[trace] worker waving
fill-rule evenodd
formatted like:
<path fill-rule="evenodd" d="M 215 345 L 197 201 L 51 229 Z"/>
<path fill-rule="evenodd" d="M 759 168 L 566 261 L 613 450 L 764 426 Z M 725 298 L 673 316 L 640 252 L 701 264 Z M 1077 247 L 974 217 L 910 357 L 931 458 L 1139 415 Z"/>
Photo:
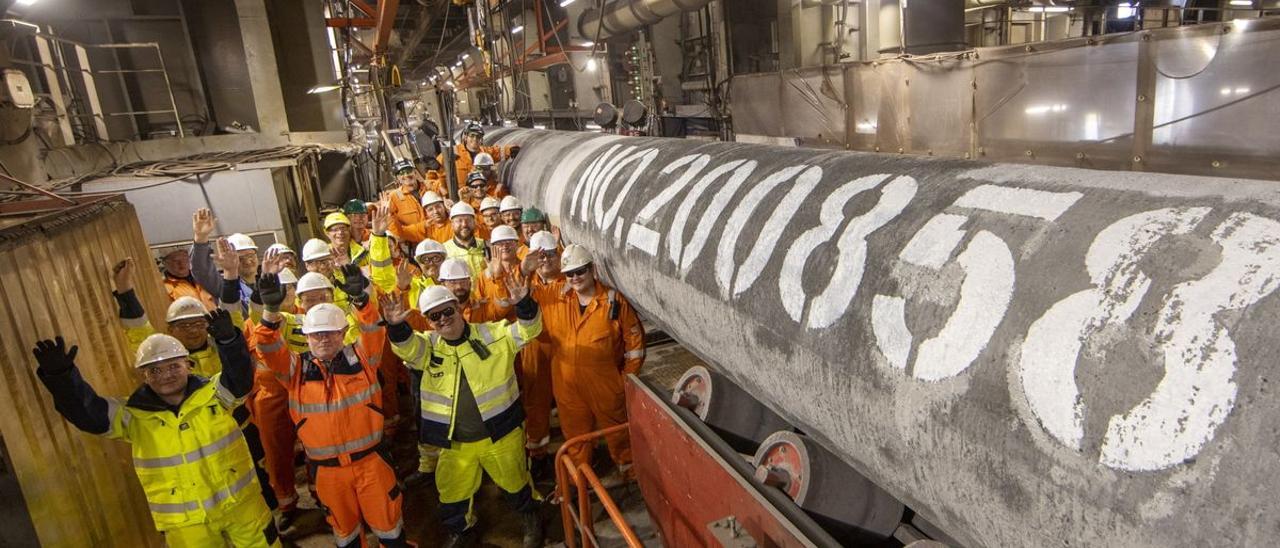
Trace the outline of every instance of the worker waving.
<path fill-rule="evenodd" d="M 278 311 L 285 295 L 275 274 L 263 274 L 257 290 L 266 309 L 262 323 L 255 328 L 257 350 L 263 362 L 274 371 L 288 390 L 290 412 L 313 473 L 320 502 L 325 506 L 338 546 L 363 546 L 363 520 L 385 546 L 406 546 L 402 516 L 402 498 L 393 470 L 383 450 L 384 415 L 378 369 L 385 341 L 385 331 L 378 326 L 378 311 L 369 301 L 369 283 L 355 264 L 344 265 L 342 291 L 347 294 L 361 331 L 356 344 L 346 344 L 343 338 L 349 327 L 347 312 L 332 303 L 320 303 L 307 310 L 302 327 L 309 350 L 291 355 L 279 330 L 284 318 Z"/>
<path fill-rule="evenodd" d="M 467 323 L 455 293 L 440 285 L 427 287 L 421 294 L 418 304 L 434 331 L 416 332 L 405 322 L 411 311 L 398 299 L 388 296 L 382 299 L 383 317 L 395 351 L 411 369 L 422 371 L 420 441 L 441 448 L 435 477 L 440 498 L 440 517 L 451 534 L 448 546 L 472 545 L 479 539 L 470 505 L 485 472 L 507 495 L 509 503 L 523 516 L 524 546 L 541 546 L 543 535 L 525 458 L 524 412 L 519 397 L 514 367 L 517 352 L 541 332 L 542 326 L 538 304 L 528 296 L 528 286 L 515 271 L 506 279 L 507 291 L 516 303 L 516 322 L 506 320 L 484 323 Z"/>

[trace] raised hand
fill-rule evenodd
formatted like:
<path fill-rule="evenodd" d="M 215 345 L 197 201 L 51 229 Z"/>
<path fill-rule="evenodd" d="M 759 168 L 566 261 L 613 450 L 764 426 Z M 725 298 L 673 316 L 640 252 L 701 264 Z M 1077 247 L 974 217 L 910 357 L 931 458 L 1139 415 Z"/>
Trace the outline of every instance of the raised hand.
<path fill-rule="evenodd" d="M 238 331 L 232 322 L 231 314 L 227 311 L 222 309 L 214 309 L 204 316 L 208 323 L 207 331 L 211 337 L 216 341 L 230 341 L 234 339 Z"/>
<path fill-rule="evenodd" d="M 262 273 L 278 274 L 285 268 L 283 253 L 278 249 L 270 249 L 263 255 L 262 268 Z"/>
<path fill-rule="evenodd" d="M 132 275 L 134 264 L 132 257 L 127 257 L 113 266 L 112 272 L 115 292 L 119 294 L 125 293 L 133 289 L 133 280 Z"/>
<path fill-rule="evenodd" d="M 79 346 L 72 346 L 68 352 L 62 336 L 58 336 L 53 340 L 44 340 L 38 341 L 33 353 L 38 364 L 39 371 L 48 374 L 59 374 L 67 372 L 75 366 L 74 361 Z"/>
<path fill-rule="evenodd" d="M 285 300 L 285 291 L 280 282 L 278 274 L 269 274 L 265 273 L 257 279 L 257 292 L 264 305 L 268 307 L 279 307 Z"/>
<path fill-rule="evenodd" d="M 517 303 L 523 300 L 529 293 L 528 279 L 521 276 L 519 272 L 512 270 L 504 279 L 504 283 L 507 289 L 512 303 Z"/>
<path fill-rule="evenodd" d="M 354 298 L 363 296 L 370 283 L 367 277 L 365 277 L 359 266 L 354 264 L 345 264 L 341 269 L 344 279 L 341 288 L 347 295 Z"/>
<path fill-rule="evenodd" d="M 389 202 L 384 199 L 376 204 L 370 213 L 371 217 L 371 229 L 374 234 L 380 235 L 385 234 L 390 225 L 390 211 Z"/>
<path fill-rule="evenodd" d="M 227 238 L 220 238 L 216 240 L 213 251 L 213 258 L 215 265 L 221 270 L 224 279 L 234 279 L 239 276 L 239 256 Z"/>
<path fill-rule="evenodd" d="M 410 311 L 401 301 L 397 296 L 385 294 L 381 294 L 378 299 L 382 318 L 390 325 L 397 325 L 403 323 L 409 315 Z"/>
<path fill-rule="evenodd" d="M 396 265 L 396 278 L 397 288 L 402 291 L 408 290 L 414 277 L 414 273 L 409 261 L 406 259 Z"/>
<path fill-rule="evenodd" d="M 196 243 L 206 243 L 215 228 L 216 219 L 210 209 L 206 208 L 201 208 L 194 213 L 192 218 L 193 238 Z"/>

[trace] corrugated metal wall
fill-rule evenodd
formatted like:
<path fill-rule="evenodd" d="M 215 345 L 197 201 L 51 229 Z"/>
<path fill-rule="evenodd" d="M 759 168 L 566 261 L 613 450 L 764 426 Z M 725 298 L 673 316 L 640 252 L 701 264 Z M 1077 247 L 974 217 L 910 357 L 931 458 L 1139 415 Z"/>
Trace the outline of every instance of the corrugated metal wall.
<path fill-rule="evenodd" d="M 31 350 L 36 340 L 60 334 L 81 348 L 76 359 L 82 374 L 102 395 L 127 396 L 140 382 L 131 367 L 132 358 L 116 316 L 116 306 L 111 294 L 110 266 L 125 256 L 133 256 L 146 266 L 150 257 L 133 206 L 117 196 L 34 218 L 0 229 L 0 430 L 42 546 L 161 546 L 132 466 L 129 445 L 82 433 L 63 419 L 53 408 L 51 398 L 37 379 Z M 136 275 L 137 289 L 150 317 L 163 317 L 166 303 L 157 269 L 143 268 Z"/>

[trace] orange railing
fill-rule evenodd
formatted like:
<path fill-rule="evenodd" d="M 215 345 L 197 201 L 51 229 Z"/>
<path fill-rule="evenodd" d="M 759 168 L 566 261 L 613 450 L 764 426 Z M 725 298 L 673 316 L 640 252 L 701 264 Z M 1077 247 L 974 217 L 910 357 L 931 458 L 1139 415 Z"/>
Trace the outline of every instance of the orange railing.
<path fill-rule="evenodd" d="M 592 490 L 629 547 L 642 548 L 643 545 L 589 464 L 576 465 L 566 453 L 568 449 L 583 444 L 594 443 L 601 437 L 627 428 L 627 423 L 618 425 L 570 439 L 560 447 L 555 456 L 557 485 L 567 548 L 577 548 L 577 536 L 581 534 L 583 546 L 600 546 L 596 540 L 592 518 L 591 503 L 588 488 Z M 577 496 L 576 507 L 571 498 L 571 485 Z"/>

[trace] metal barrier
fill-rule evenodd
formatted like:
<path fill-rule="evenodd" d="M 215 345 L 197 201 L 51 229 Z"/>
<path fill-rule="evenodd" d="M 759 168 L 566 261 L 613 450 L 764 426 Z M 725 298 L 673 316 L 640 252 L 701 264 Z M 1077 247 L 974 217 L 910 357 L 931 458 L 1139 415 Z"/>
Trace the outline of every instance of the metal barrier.
<path fill-rule="evenodd" d="M 595 534 L 588 487 L 593 491 L 630 548 L 641 548 L 643 545 L 589 464 L 576 465 L 567 454 L 567 450 L 576 446 L 595 442 L 603 436 L 628 428 L 628 422 L 567 440 L 558 450 L 555 457 L 557 486 L 565 535 L 565 545 L 569 548 L 578 546 L 576 536 L 581 534 L 584 546 L 600 546 Z M 570 481 L 577 493 L 576 512 L 570 497 Z"/>

